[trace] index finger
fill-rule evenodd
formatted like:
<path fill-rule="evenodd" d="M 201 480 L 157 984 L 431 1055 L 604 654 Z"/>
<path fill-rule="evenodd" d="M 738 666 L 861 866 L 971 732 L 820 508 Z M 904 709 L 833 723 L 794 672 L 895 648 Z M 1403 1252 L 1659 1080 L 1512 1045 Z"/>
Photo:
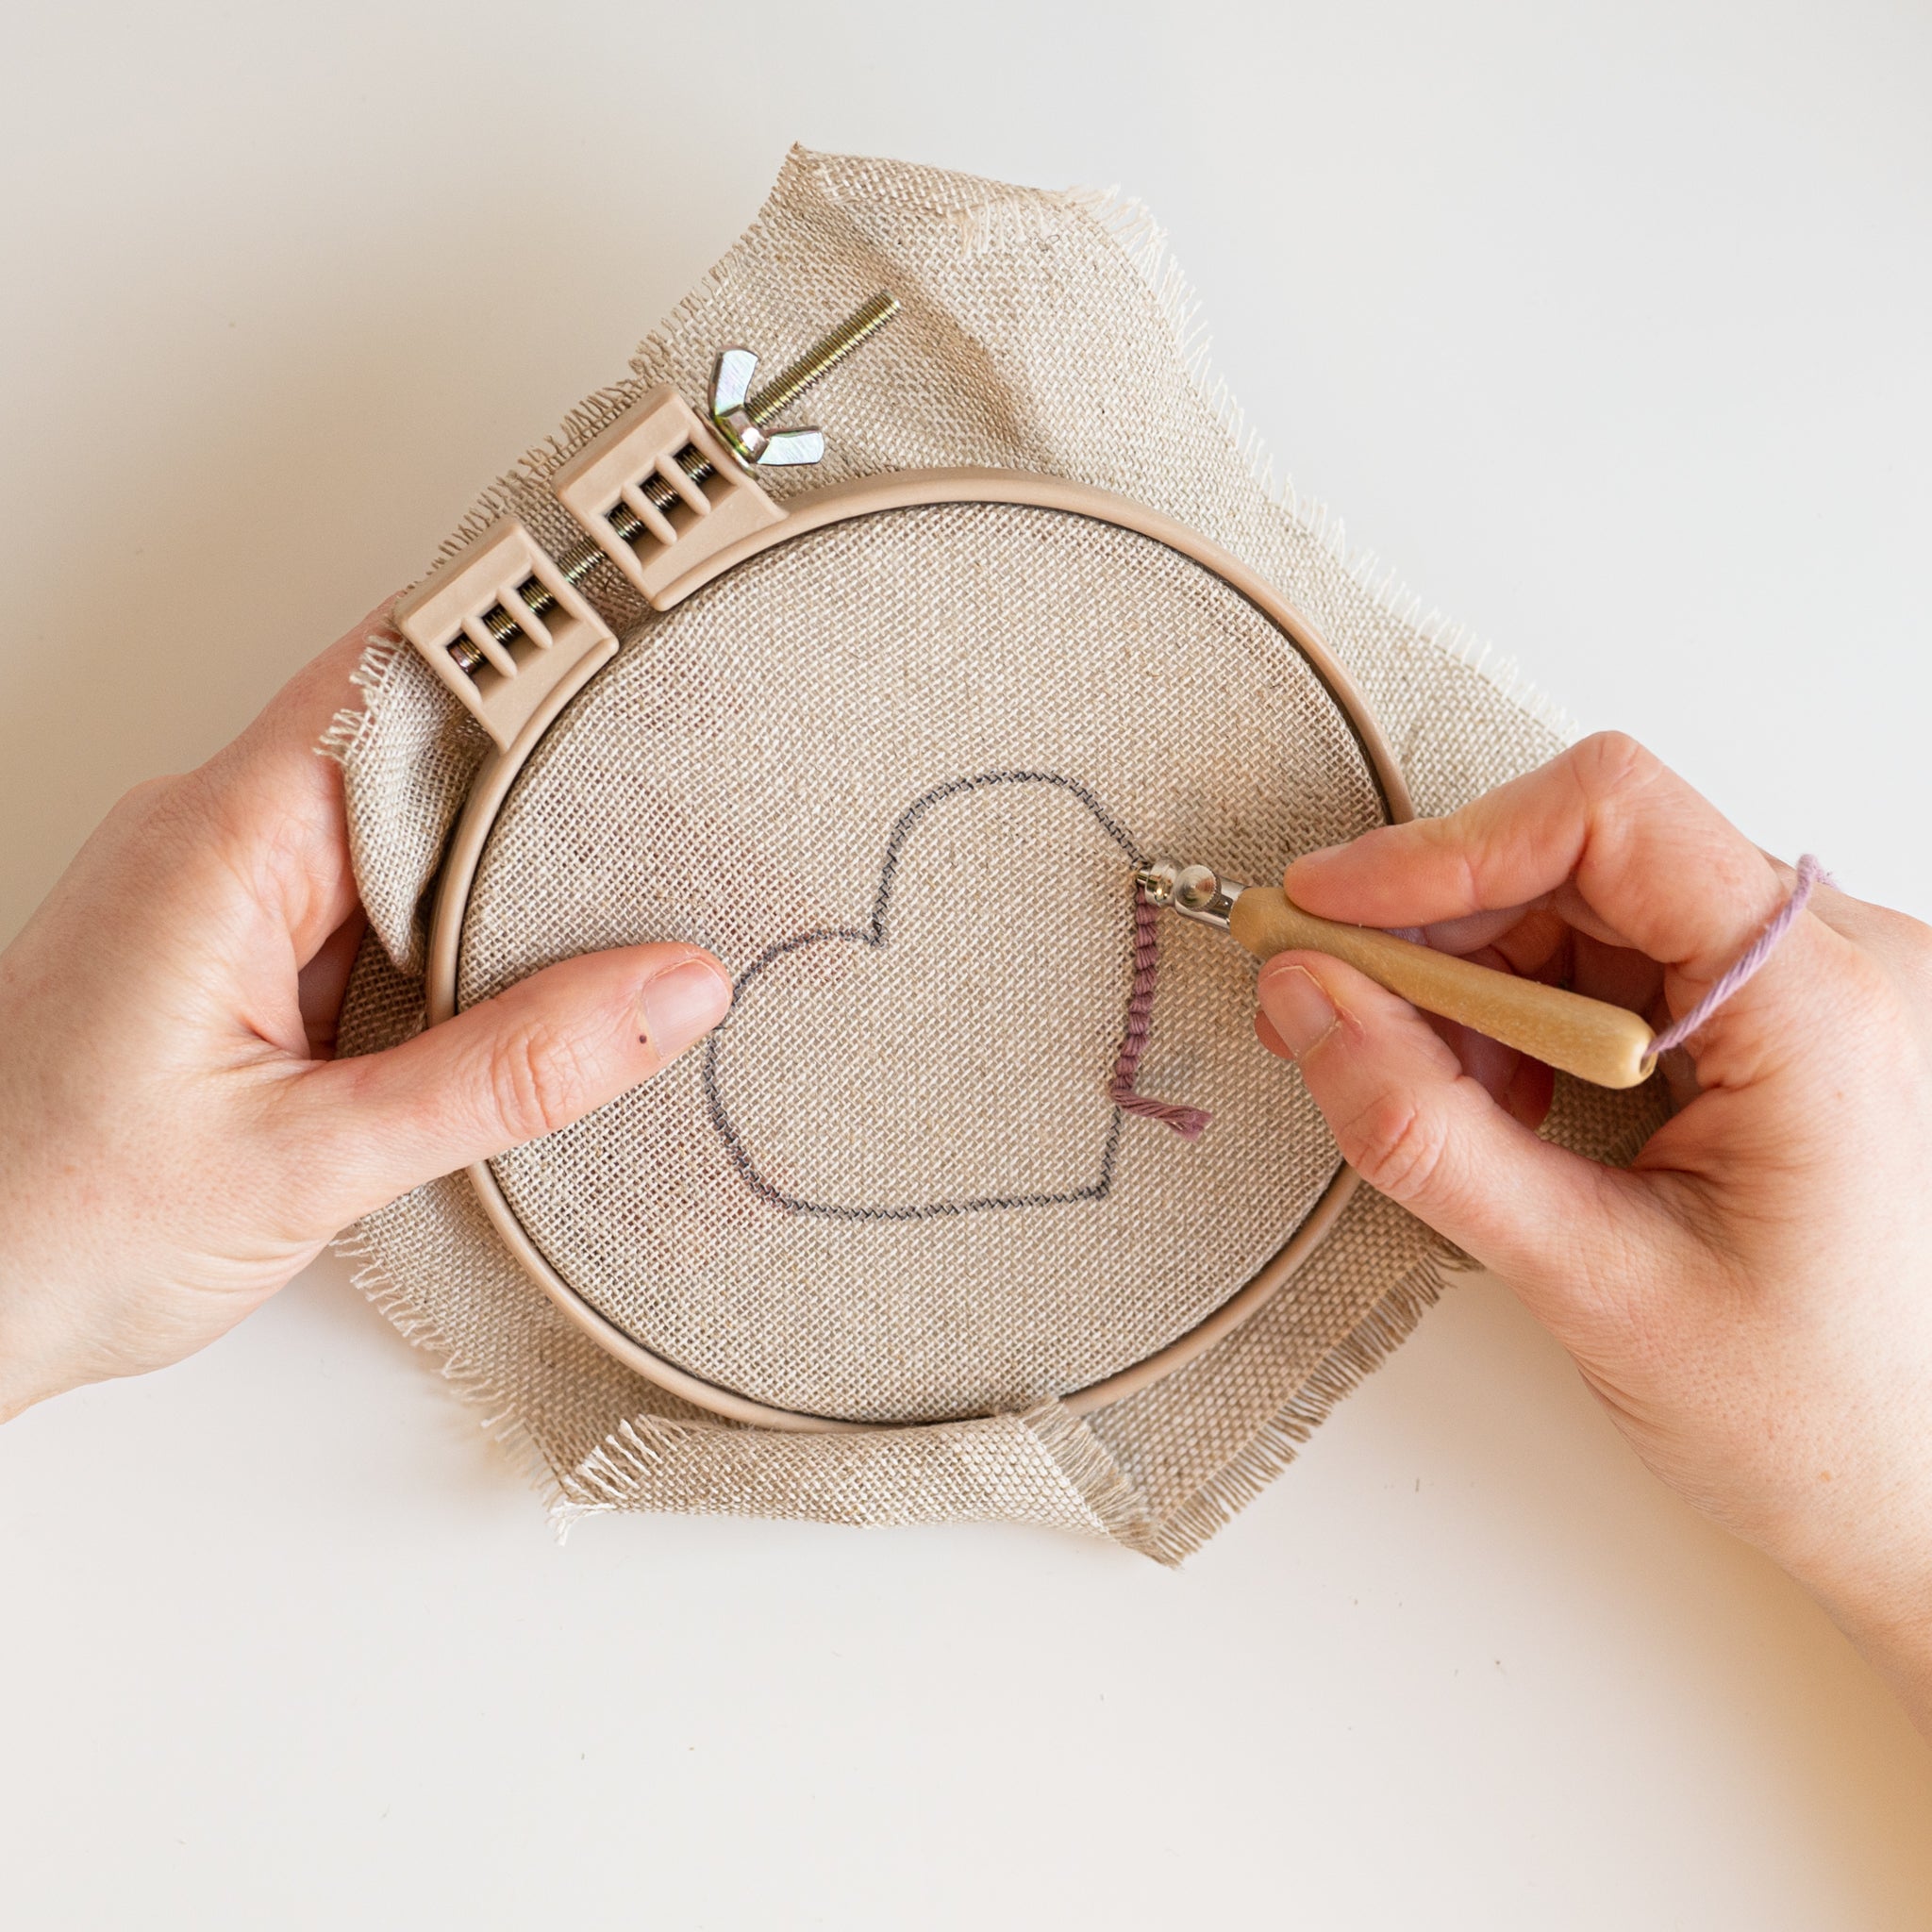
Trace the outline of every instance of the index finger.
<path fill-rule="evenodd" d="M 391 620 L 396 595 L 391 594 L 293 675 L 267 704 L 243 738 L 268 741 L 278 753 L 312 753 L 341 712 L 358 709 L 362 696 L 353 678 L 368 647 L 374 643 L 400 644 L 401 640 Z"/>
<path fill-rule="evenodd" d="M 238 738 L 212 757 L 192 777 L 200 786 L 227 859 L 286 920 L 297 960 L 306 960 L 357 907 L 356 883 L 351 874 L 341 765 L 320 755 L 325 732 L 341 712 L 358 710 L 363 694 L 352 681 L 366 650 L 374 643 L 398 641 L 389 622 L 393 598 L 385 601 L 292 676 Z"/>
<path fill-rule="evenodd" d="M 1716 976 L 1780 905 L 1785 892 L 1772 862 L 1709 803 L 1632 738 L 1604 732 L 1445 817 L 1378 828 L 1347 844 L 1306 855 L 1288 869 L 1283 885 L 1292 900 L 1318 916 L 1377 926 L 1423 925 L 1536 902 L 1570 883 L 1592 912 L 1639 950 L 1697 981 Z"/>

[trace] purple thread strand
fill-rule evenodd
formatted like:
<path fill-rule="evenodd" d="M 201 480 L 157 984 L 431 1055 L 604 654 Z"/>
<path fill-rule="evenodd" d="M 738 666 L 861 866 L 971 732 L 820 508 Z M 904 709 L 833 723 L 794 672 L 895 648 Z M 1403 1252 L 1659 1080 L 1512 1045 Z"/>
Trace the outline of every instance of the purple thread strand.
<path fill-rule="evenodd" d="M 1197 1141 L 1212 1119 L 1208 1111 L 1137 1092 L 1135 1086 L 1139 1066 L 1151 1031 L 1151 1012 L 1158 975 L 1158 910 L 1137 887 L 1134 974 L 1122 1045 L 1107 1091 L 1113 1103 L 1127 1113 L 1166 1124 L 1185 1141 Z"/>
<path fill-rule="evenodd" d="M 1830 881 L 1819 858 L 1807 853 L 1798 861 L 1796 883 L 1790 894 L 1746 950 L 1690 1009 L 1654 1038 L 1650 1050 L 1654 1057 L 1683 1045 L 1710 1017 L 1760 970 L 1804 909 L 1817 883 Z"/>

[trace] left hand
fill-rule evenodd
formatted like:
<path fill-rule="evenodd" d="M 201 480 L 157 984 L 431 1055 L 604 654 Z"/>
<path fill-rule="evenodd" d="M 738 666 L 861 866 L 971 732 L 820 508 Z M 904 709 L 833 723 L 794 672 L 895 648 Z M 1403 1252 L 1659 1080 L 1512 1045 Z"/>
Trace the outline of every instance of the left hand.
<path fill-rule="evenodd" d="M 380 611 L 301 673 L 238 740 L 195 772 L 142 784 L 121 800 L 0 960 L 0 1420 L 63 1388 L 172 1363 L 224 1333 L 304 1267 L 340 1226 L 424 1181 L 561 1127 L 651 1075 L 723 1018 L 731 996 L 724 969 L 694 946 L 655 943 L 560 962 L 387 1053 L 335 1061 L 336 1022 L 363 925 L 350 863 L 341 769 L 315 749 L 331 716 L 353 696 L 350 675 Z"/>

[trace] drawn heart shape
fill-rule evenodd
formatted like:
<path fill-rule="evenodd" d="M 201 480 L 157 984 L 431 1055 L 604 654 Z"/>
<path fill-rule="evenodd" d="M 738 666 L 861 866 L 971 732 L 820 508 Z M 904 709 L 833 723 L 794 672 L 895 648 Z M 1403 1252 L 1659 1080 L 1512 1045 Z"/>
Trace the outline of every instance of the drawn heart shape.
<path fill-rule="evenodd" d="M 732 1012 L 706 1044 L 702 1081 L 709 1118 L 737 1173 L 760 1199 L 788 1212 L 848 1222 L 892 1223 L 1101 1202 L 1111 1192 L 1122 1136 L 1123 1111 L 1106 1093 L 1129 982 L 1129 947 L 1117 944 L 1096 961 L 1092 921 L 1058 918 L 1057 900 L 1089 883 L 1122 910 L 1121 933 L 1132 936 L 1129 870 L 1143 860 L 1131 836 L 1086 785 L 1056 772 L 998 770 L 945 781 L 918 797 L 891 824 L 867 924 L 800 931 L 767 947 L 737 978 Z"/>

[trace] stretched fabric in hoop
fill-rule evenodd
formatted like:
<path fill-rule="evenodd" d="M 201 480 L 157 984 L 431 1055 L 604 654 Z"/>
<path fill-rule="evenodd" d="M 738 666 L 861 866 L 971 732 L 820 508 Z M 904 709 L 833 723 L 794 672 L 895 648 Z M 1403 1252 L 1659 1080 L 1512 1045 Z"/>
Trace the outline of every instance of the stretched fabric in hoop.
<path fill-rule="evenodd" d="M 1144 1085 L 1213 1106 L 1215 1129 L 1195 1142 L 1131 1120 L 1108 1091 L 1143 962 L 1127 944 L 1134 871 L 1151 850 L 1213 849 L 1251 874 L 1381 822 L 1386 808 L 1370 764 L 1331 693 L 1271 620 L 1201 564 L 1141 534 L 1033 507 L 965 502 L 874 514 L 779 544 L 646 625 L 534 751 L 495 816 L 465 903 L 457 1004 L 485 1000 L 555 958 L 653 937 L 702 943 L 728 965 L 738 988 L 730 1014 L 700 1051 L 587 1121 L 490 1163 L 503 1204 L 564 1287 L 644 1355 L 778 1419 L 931 1424 L 1073 1395 L 1178 1344 L 1262 1271 L 1341 1177 L 1340 1155 L 1307 1093 L 1253 1042 L 1253 964 L 1205 927 L 1163 934 L 1158 1023 L 1136 1041 Z M 1147 692 L 1158 698 L 1131 734 L 1101 723 Z M 1019 674 L 987 703 L 990 654 Z"/>
<path fill-rule="evenodd" d="M 1566 739 L 1563 722 L 1479 669 L 1469 639 L 1341 555 L 1335 524 L 1249 460 L 1239 417 L 1192 348 L 1193 299 L 1144 209 L 1104 194 L 1048 193 L 887 161 L 794 153 L 748 235 L 638 353 L 632 377 L 591 398 L 480 502 L 468 528 L 506 510 L 524 517 L 556 554 L 575 539 L 548 491 L 553 471 L 653 382 L 700 395 L 718 344 L 744 341 L 779 357 L 886 282 L 906 307 L 897 324 L 812 398 L 833 453 L 824 472 L 774 477 L 779 496 L 848 475 L 953 463 L 1051 471 L 1136 498 L 1202 532 L 1265 576 L 1314 623 L 1366 692 L 1424 813 L 1441 813 L 1551 756 Z M 789 1436 L 720 1423 L 635 1374 L 575 1331 L 506 1255 L 461 1175 L 372 1214 L 352 1234 L 366 1289 L 525 1456 L 564 1519 L 620 1508 L 679 1508 L 873 1524 L 993 1518 L 1063 1526 L 1175 1561 L 1258 1491 L 1337 1401 L 1410 1331 L 1457 1258 L 1402 1209 L 1362 1189 L 1282 1294 L 1182 1372 L 1085 1411 L 1050 1398 L 970 1420 L 843 1436 Z M 423 908 L 447 834 L 488 743 L 414 659 L 377 641 L 359 673 L 365 699 L 331 734 L 344 771 L 357 874 L 373 923 L 344 1020 L 344 1051 L 371 1051 L 422 1025 Z M 1134 1158 L 1212 1159 L 1231 1116 L 1179 1059 L 1191 1004 L 1168 976 L 1219 955 L 1231 976 L 1248 971 L 1224 939 L 1175 932 L 1164 951 L 1159 1013 L 1144 1069 L 1149 1085 L 1215 1107 L 1216 1126 L 1193 1146 L 1153 1131 L 1129 1136 Z M 1632 1151 L 1662 1111 L 1657 1094 L 1588 1092 L 1563 1084 L 1548 1132 L 1568 1146 L 1607 1158 Z M 992 717 L 1032 690 L 1031 664 L 999 631 L 946 716 Z M 1063 686 L 1098 745 L 1136 741 L 1142 714 L 1084 683 L 1090 667 L 1071 660 Z M 1120 959 L 1095 1028 L 1089 1093 L 1100 1093 L 1118 1051 L 1130 975 Z M 1239 873 L 1244 798 L 1238 787 L 1197 803 L 1225 814 L 1210 843 L 1191 849 Z M 1264 1091 L 1285 1147 L 1294 1145 L 1298 1083 L 1275 1067 Z M 620 635 L 639 625 L 641 608 L 601 578 L 587 589 Z M 1180 1192 L 1170 1216 L 1218 1212 L 1239 1197 L 1232 1182 L 1205 1196 Z M 661 720 L 680 672 L 667 663 L 639 715 Z M 616 800 L 580 837 L 591 855 L 626 817 Z M 882 808 L 868 851 L 907 799 L 946 774 L 934 769 Z M 1115 871 L 1106 886 L 1117 947 L 1124 880 Z M 1273 875 L 1286 854 L 1257 851 L 1244 876 Z M 688 746 L 694 779 L 717 761 L 701 739 Z M 706 1304 L 664 1307 L 702 1335 Z M 762 644 L 782 659 L 788 627 L 774 618 Z M 1195 667 L 1204 717 L 1217 712 L 1205 667 Z M 1257 648 L 1252 675 L 1264 688 L 1278 666 Z M 1131 653 L 1150 641 L 1132 624 L 1112 641 Z M 997 759 L 955 758 L 952 772 L 991 769 Z M 780 933 L 766 928 L 739 957 L 747 960 Z M 516 942 L 514 904 L 505 899 L 505 944 Z M 733 724 L 722 706 L 706 714 L 708 731 Z"/>

